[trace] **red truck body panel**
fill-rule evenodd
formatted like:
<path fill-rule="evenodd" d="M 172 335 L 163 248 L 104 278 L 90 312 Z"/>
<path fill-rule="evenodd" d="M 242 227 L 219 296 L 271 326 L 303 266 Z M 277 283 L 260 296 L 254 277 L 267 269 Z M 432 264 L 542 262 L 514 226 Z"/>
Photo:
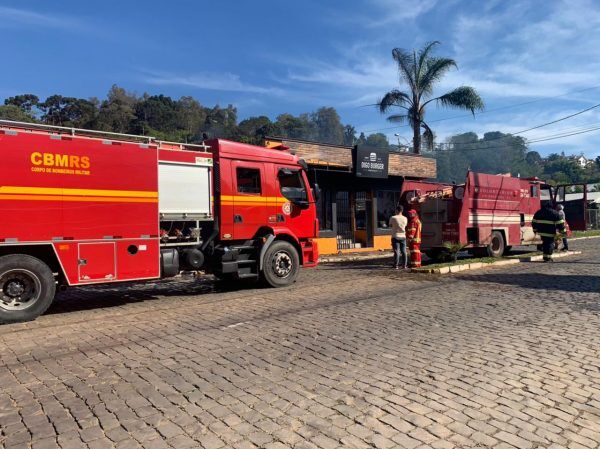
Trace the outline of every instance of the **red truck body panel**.
<path fill-rule="evenodd" d="M 20 132 L 15 135 L 0 132 L 0 153 L 4 162 L 0 165 L 0 209 L 3 217 L 0 234 L 0 242 L 24 244 L 29 243 L 52 243 L 70 284 L 74 284 L 158 277 L 158 232 L 157 147 L 143 147 L 136 143 L 112 142 L 80 137 L 68 137 L 45 133 Z M 77 262 L 93 254 L 89 260 L 106 259 L 104 264 L 83 267 Z M 135 261 L 127 252 L 127 247 L 133 244 L 145 249 L 136 254 Z"/>
<path fill-rule="evenodd" d="M 418 209 L 423 223 L 422 249 L 426 250 L 432 248 L 442 248 L 445 243 L 460 243 L 472 248 L 486 246 L 491 242 L 492 232 L 497 231 L 503 234 L 505 246 L 539 243 L 530 224 L 534 214 L 541 206 L 540 188 L 543 184 L 537 179 L 524 179 L 501 175 L 496 175 L 468 172 L 465 184 L 453 185 L 442 183 L 411 182 L 406 184 L 404 196 L 409 204 Z"/>
<path fill-rule="evenodd" d="M 531 228 L 531 221 L 535 212 L 541 208 L 539 182 L 507 176 L 492 175 L 470 172 L 467 177 L 458 228 L 460 241 L 469 241 L 467 234 L 468 229 L 476 226 L 479 230 L 477 243 L 482 244 L 490 243 L 488 237 L 493 230 L 503 230 L 507 246 L 518 245 L 532 240 L 532 238 L 523 238 L 524 228 Z"/>
<path fill-rule="evenodd" d="M 51 247 L 69 285 L 149 279 L 161 277 L 161 248 L 159 202 L 159 162 L 191 165 L 206 161 L 220 163 L 220 172 L 211 188 L 211 215 L 221 220 L 221 238 L 227 240 L 244 240 L 256 236 L 259 229 L 272 228 L 278 233 L 285 233 L 298 244 L 301 262 L 306 266 L 316 265 L 318 254 L 316 244 L 311 239 L 317 235 L 316 214 L 311 191 L 307 188 L 309 207 L 301 209 L 291 204 L 282 194 L 276 181 L 278 170 L 283 167 L 297 170 L 306 182 L 306 175 L 300 168 L 298 158 L 286 152 L 220 140 L 208 141 L 205 149 L 187 151 L 184 144 L 170 144 L 140 137 L 133 141 L 112 137 L 104 138 L 59 131 L 5 125 L 0 130 L 0 211 L 2 218 L 0 225 L 0 248 L 41 245 Z M 263 193 L 255 195 L 236 192 L 235 170 L 237 165 L 259 167 Z M 243 223 L 234 223 L 235 215 L 243 215 Z"/>

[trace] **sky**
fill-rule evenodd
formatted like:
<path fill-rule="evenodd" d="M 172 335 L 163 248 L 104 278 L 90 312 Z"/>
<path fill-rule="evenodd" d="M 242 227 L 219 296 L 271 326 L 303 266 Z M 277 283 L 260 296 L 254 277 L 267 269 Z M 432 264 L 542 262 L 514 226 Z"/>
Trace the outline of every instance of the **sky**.
<path fill-rule="evenodd" d="M 455 59 L 459 66 L 439 83 L 434 96 L 462 85 L 472 86 L 482 95 L 487 112 L 473 116 L 454 110 L 430 108 L 426 114 L 439 141 L 458 133 L 473 131 L 480 135 L 489 131 L 516 132 L 566 116 L 600 103 L 600 3 L 589 0 L 471 0 L 308 0 L 296 1 L 274 0 L 184 0 L 135 2 L 131 0 L 76 1 L 0 0 L 0 41 L 4 43 L 0 67 L 0 99 L 22 93 L 103 98 L 113 83 L 136 93 L 165 94 L 176 98 L 190 94 L 206 106 L 235 104 L 240 119 L 264 114 L 274 119 L 278 114 L 311 112 L 322 106 L 335 106 L 344 124 L 353 124 L 359 133 L 384 132 L 393 143 L 411 140 L 410 128 L 391 124 L 372 105 L 388 91 L 400 87 L 397 70 L 391 54 L 393 48 L 416 49 L 433 40 L 441 41 L 435 54 Z M 530 148 L 544 154 L 561 151 L 595 157 L 600 155 L 600 131 L 532 144 Z M 600 107 L 567 120 L 522 134 L 529 139 L 538 139 L 600 126 Z"/>

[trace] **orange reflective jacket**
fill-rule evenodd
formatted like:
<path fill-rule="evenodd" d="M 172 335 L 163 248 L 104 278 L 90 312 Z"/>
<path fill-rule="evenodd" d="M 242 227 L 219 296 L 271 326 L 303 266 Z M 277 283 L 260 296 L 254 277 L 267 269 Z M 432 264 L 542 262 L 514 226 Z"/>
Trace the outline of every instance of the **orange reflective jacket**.
<path fill-rule="evenodd" d="M 421 236 L 422 226 L 421 222 L 419 218 L 415 217 L 410 219 L 408 225 L 406 229 L 406 233 L 407 239 L 413 243 L 421 243 Z"/>

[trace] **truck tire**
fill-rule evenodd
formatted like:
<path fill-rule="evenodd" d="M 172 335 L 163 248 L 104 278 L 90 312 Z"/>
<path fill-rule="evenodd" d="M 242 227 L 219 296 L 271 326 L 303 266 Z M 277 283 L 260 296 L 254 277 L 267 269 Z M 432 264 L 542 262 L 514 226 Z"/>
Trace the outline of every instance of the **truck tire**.
<path fill-rule="evenodd" d="M 42 261 L 34 257 L 27 255 L 15 254 L 0 257 L 0 323 L 12 323 L 33 320 L 45 312 L 51 304 L 54 298 L 56 290 L 56 283 L 51 269 Z"/>
<path fill-rule="evenodd" d="M 263 283 L 271 287 L 282 287 L 287 286 L 295 282 L 299 272 L 300 266 L 299 256 L 297 251 L 291 243 L 279 240 L 272 243 L 268 248 L 264 256 L 263 267 L 261 275 Z"/>
<path fill-rule="evenodd" d="M 498 231 L 493 231 L 491 235 L 491 240 L 487 248 L 487 254 L 489 257 L 500 258 L 504 253 L 506 249 L 504 238 L 502 233 Z"/>

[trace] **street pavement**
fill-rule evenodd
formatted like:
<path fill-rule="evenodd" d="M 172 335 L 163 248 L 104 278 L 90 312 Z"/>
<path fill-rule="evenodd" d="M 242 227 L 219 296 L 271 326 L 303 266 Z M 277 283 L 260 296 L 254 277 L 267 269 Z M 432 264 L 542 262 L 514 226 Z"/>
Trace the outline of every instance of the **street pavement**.
<path fill-rule="evenodd" d="M 387 260 L 325 265 L 303 271 L 298 283 L 287 289 L 230 289 L 209 280 L 168 281 L 125 286 L 76 289 L 63 294 L 46 315 L 31 323 L 0 326 L 0 446 L 7 448 L 242 448 L 469 448 L 599 448 L 600 437 L 600 239 L 572 242 L 572 247 L 584 253 L 549 264 L 528 263 L 443 276 L 405 273 L 389 269 Z"/>

